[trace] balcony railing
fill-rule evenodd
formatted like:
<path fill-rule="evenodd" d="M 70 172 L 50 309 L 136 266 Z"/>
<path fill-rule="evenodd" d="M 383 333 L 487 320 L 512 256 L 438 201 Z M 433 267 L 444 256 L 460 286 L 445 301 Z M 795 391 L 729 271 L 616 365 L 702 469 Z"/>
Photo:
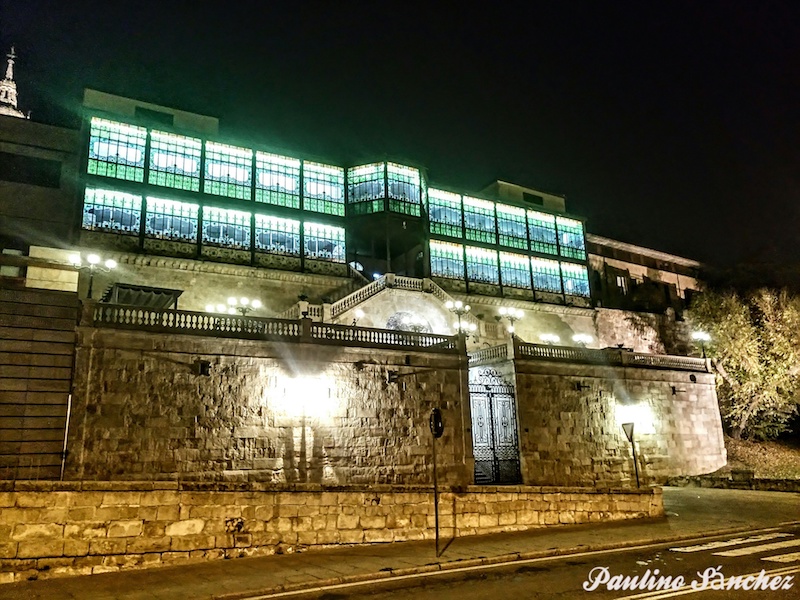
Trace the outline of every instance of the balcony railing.
<path fill-rule="evenodd" d="M 451 353 L 463 352 L 463 347 L 457 336 L 366 328 L 313 322 L 309 319 L 294 320 L 258 318 L 165 309 L 151 309 L 142 307 L 99 303 L 88 303 L 81 325 L 86 326 L 154 332 L 256 340 L 299 342 L 409 350 L 424 350 Z"/>
<path fill-rule="evenodd" d="M 670 355 L 661 355 L 637 353 L 621 349 L 594 349 L 535 344 L 515 341 L 515 357 L 525 359 L 560 361 L 566 362 L 628 367 L 639 367 L 687 371 L 706 372 L 710 371 L 707 359 Z"/>

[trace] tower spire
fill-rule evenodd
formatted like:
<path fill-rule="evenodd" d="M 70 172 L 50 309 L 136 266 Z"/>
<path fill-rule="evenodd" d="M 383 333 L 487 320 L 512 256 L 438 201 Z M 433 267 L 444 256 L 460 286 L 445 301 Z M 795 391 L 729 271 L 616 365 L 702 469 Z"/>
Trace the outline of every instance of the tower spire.
<path fill-rule="evenodd" d="M 13 67 L 16 56 L 14 47 L 12 46 L 9 54 L 7 54 L 7 65 L 4 79 L 0 83 L 0 115 L 5 115 L 20 118 L 26 118 L 24 114 L 18 110 L 17 103 L 17 90 L 13 75 Z"/>

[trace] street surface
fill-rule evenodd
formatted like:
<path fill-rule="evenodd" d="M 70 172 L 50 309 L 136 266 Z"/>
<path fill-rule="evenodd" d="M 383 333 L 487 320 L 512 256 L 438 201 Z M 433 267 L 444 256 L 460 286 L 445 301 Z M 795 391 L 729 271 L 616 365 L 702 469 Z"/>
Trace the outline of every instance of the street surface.
<path fill-rule="evenodd" d="M 650 600 L 679 597 L 715 600 L 733 598 L 800 599 L 800 526 L 794 525 L 763 533 L 717 536 L 673 544 L 665 544 L 611 552 L 592 552 L 569 556 L 521 561 L 496 567 L 467 569 L 447 574 L 412 578 L 388 584 L 348 587 L 302 594 L 263 596 L 251 598 L 282 598 L 330 600 L 365 598 L 372 600 L 392 600 L 403 598 L 418 600 L 475 600 L 517 598 L 527 600 L 563 598 Z"/>

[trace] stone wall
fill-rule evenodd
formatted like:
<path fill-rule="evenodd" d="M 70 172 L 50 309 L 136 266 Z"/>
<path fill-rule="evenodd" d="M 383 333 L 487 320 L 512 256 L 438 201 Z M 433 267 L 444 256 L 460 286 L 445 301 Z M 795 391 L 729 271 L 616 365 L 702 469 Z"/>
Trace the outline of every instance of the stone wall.
<path fill-rule="evenodd" d="M 437 445 L 441 481 L 464 485 L 472 482 L 471 441 L 464 436 L 469 427 L 465 356 L 443 353 L 369 349 L 351 347 L 225 339 L 79 327 L 73 401 L 65 478 L 81 480 L 253 480 L 277 483 L 347 483 L 428 484 L 431 480 L 431 435 L 428 422 L 431 408 L 441 408 L 447 430 Z M 199 360 L 210 363 L 209 377 L 198 374 Z M 389 371 L 398 376 L 396 382 L 388 382 Z"/>
<path fill-rule="evenodd" d="M 713 374 L 639 368 L 610 367 L 525 360 L 517 360 L 515 369 L 523 481 L 527 484 L 565 485 L 610 485 L 631 484 L 634 476 L 631 447 L 621 427 L 621 422 L 635 422 L 634 432 L 643 482 L 663 481 L 672 476 L 708 473 L 726 465 L 726 454 Z"/>
<path fill-rule="evenodd" d="M 434 539 L 433 489 L 429 487 L 348 487 L 296 486 L 282 490 L 261 486 L 210 486 L 202 484 L 155 483 L 63 482 L 0 482 L 0 583 L 36 578 L 95 573 L 149 567 L 185 561 L 240 557 L 297 551 L 332 545 Z M 568 488 L 556 489 L 514 486 L 505 488 L 475 487 L 440 492 L 440 531 L 444 538 L 527 529 L 560 524 L 664 516 L 661 489 L 623 490 Z"/>

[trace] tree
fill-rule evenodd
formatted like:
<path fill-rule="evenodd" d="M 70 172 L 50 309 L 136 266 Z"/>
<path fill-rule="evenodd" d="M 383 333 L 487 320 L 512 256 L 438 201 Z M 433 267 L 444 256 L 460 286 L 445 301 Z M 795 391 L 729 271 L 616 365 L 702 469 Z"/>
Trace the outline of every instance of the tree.
<path fill-rule="evenodd" d="M 691 307 L 691 319 L 696 326 L 706 330 L 713 338 L 708 350 L 718 381 L 718 396 L 723 422 L 731 437 L 738 438 L 771 439 L 788 430 L 790 418 L 797 413 L 800 400 L 800 297 L 781 291 L 761 288 L 744 296 L 731 291 L 721 292 L 709 291 L 696 298 Z"/>

